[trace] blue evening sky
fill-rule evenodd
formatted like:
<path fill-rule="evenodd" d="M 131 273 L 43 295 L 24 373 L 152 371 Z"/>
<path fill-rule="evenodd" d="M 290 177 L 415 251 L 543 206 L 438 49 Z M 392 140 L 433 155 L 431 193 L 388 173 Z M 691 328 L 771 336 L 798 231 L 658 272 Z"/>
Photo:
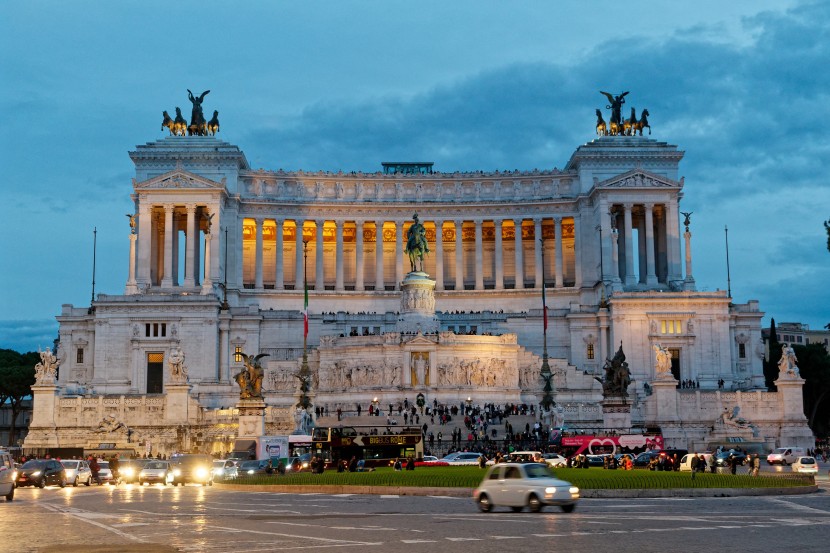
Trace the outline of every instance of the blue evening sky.
<path fill-rule="evenodd" d="M 804 322 L 817 329 L 830 322 L 830 261 L 822 221 L 830 217 L 830 187 L 827 183 L 830 113 L 830 3 L 789 0 L 667 2 L 663 1 L 366 1 L 243 1 L 33 1 L 0 3 L 0 309 L 0 347 L 28 351 L 52 343 L 62 303 L 90 304 L 93 226 L 98 226 L 97 292 L 122 294 L 126 280 L 132 164 L 126 153 L 136 145 L 161 138 L 161 111 L 180 106 L 189 114 L 186 90 L 212 90 L 205 100 L 205 113 L 220 110 L 221 138 L 242 148 L 254 168 L 377 171 L 382 160 L 432 160 L 441 171 L 562 168 L 577 146 L 594 138 L 594 110 L 608 103 L 597 91 L 631 91 L 626 107 L 649 108 L 654 138 L 676 144 L 687 153 L 679 172 L 686 177 L 682 211 L 693 211 L 694 276 L 703 291 L 726 287 L 724 226 L 728 224 L 733 298 L 739 303 L 758 298 L 767 320 Z"/>

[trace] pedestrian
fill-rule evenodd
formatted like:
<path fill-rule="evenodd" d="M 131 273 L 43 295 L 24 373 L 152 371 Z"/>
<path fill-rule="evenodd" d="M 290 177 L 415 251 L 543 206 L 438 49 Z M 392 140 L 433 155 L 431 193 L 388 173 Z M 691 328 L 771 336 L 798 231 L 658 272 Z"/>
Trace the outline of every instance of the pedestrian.
<path fill-rule="evenodd" d="M 103 484 L 102 483 L 100 477 L 100 466 L 97 460 L 94 456 L 90 456 L 88 463 L 91 472 L 92 478 L 99 486 Z"/>
<path fill-rule="evenodd" d="M 691 472 L 691 480 L 695 480 L 696 475 L 700 461 L 697 455 L 693 454 L 692 453 L 691 462 L 690 460 Z"/>
<path fill-rule="evenodd" d="M 751 474 L 756 477 L 759 475 L 760 467 L 760 456 L 756 453 L 752 455 L 751 464 Z"/>
<path fill-rule="evenodd" d="M 737 471 L 738 459 L 736 455 L 732 454 L 729 457 L 730 468 L 732 476 L 733 475 L 735 475 Z"/>
<path fill-rule="evenodd" d="M 481 455 L 478 460 L 479 467 L 482 469 L 484 469 L 486 467 L 486 463 L 487 459 L 485 455 Z"/>

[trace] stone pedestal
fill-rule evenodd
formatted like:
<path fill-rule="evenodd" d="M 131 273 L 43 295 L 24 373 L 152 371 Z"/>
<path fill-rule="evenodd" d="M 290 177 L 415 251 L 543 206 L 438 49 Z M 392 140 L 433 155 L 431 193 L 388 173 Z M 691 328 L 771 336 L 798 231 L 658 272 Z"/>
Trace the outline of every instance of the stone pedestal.
<path fill-rule="evenodd" d="M 662 373 L 667 376 L 659 377 L 651 383 L 656 409 L 656 414 L 655 421 L 659 423 L 666 422 L 679 422 L 677 402 L 677 381 L 668 373 Z"/>
<path fill-rule="evenodd" d="M 188 423 L 191 415 L 189 411 L 190 398 L 189 393 L 191 386 L 185 382 L 178 384 L 167 384 L 165 388 L 166 396 L 165 414 L 166 422 L 173 424 L 180 425 Z M 195 417 L 196 413 L 191 414 Z"/>
<path fill-rule="evenodd" d="M 56 431 L 56 409 L 59 387 L 54 385 L 33 385 L 32 389 L 33 401 L 33 412 L 27 435 L 24 442 L 24 448 L 40 448 L 59 447 L 59 442 Z"/>
<path fill-rule="evenodd" d="M 629 432 L 631 425 L 631 405 L 627 398 L 621 397 L 609 397 L 602 400 L 603 426 L 605 430 L 614 430 L 625 433 Z"/>
<path fill-rule="evenodd" d="M 810 448 L 815 447 L 815 438 L 806 423 L 807 421 L 803 408 L 803 386 L 805 381 L 796 372 L 788 371 L 780 374 L 775 382 L 778 392 L 780 404 L 781 424 L 778 447 L 785 447 L 794 446 Z"/>
<path fill-rule="evenodd" d="M 256 439 L 265 434 L 265 418 L 266 404 L 262 398 L 252 398 L 250 399 L 241 399 L 236 406 L 238 410 L 239 416 L 237 439 Z"/>
<path fill-rule="evenodd" d="M 435 281 L 430 279 L 426 272 L 409 272 L 401 283 L 401 305 L 397 325 L 397 331 L 406 334 L 415 334 L 419 332 L 426 334 L 432 334 L 437 333 L 440 327 L 440 322 L 435 315 L 435 299 L 434 295 Z"/>

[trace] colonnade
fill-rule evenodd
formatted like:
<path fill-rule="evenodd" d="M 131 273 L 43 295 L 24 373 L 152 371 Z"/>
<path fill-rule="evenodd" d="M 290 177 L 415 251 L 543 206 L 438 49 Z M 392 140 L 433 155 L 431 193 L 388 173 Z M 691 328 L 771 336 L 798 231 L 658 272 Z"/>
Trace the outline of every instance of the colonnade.
<path fill-rule="evenodd" d="M 412 221 L 377 219 L 373 220 L 319 219 L 314 220 L 255 217 L 243 219 L 242 281 L 247 289 L 299 289 L 303 287 L 304 266 L 311 264 L 307 277 L 310 288 L 317 290 L 356 291 L 397 289 L 410 267 L 404 253 L 407 230 Z M 426 270 L 436 281 L 436 290 L 541 288 L 544 274 L 548 287 L 576 286 L 577 277 L 581 278 L 574 239 L 579 221 L 571 217 L 538 218 L 530 220 L 519 217 L 513 219 L 462 219 L 421 221 L 426 226 L 431 253 L 426 256 Z M 543 236 L 550 236 L 551 240 L 539 240 Z"/>

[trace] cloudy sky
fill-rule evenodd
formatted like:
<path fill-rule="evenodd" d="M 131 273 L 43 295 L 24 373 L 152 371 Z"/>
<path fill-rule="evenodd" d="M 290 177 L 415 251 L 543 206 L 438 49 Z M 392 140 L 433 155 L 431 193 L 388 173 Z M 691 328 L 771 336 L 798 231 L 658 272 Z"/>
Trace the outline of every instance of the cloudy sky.
<path fill-rule="evenodd" d="M 733 298 L 739 303 L 758 298 L 767 320 L 804 322 L 817 329 L 830 322 L 830 262 L 822 221 L 830 217 L 830 188 L 826 172 L 830 158 L 830 3 L 783 0 L 670 2 L 566 0 L 536 2 L 414 1 L 211 2 L 213 1 L 36 1 L 0 3 L 0 292 L 0 346 L 25 351 L 48 345 L 58 332 L 55 317 L 63 304 L 90 305 L 93 227 L 98 229 L 96 292 L 122 293 L 127 275 L 129 197 L 134 170 L 126 153 L 136 145 L 161 138 L 161 110 L 190 109 L 185 90 L 210 90 L 204 110 L 220 110 L 221 138 L 242 148 L 253 168 L 374 171 L 387 159 L 431 159 L 441 171 L 562 168 L 577 145 L 593 139 L 594 110 L 608 103 L 597 91 L 630 91 L 628 106 L 649 109 L 654 138 L 676 144 L 687 153 L 680 170 L 686 178 L 682 210 L 693 211 L 694 274 L 700 290 L 726 289 L 724 226 L 728 224 Z"/>

